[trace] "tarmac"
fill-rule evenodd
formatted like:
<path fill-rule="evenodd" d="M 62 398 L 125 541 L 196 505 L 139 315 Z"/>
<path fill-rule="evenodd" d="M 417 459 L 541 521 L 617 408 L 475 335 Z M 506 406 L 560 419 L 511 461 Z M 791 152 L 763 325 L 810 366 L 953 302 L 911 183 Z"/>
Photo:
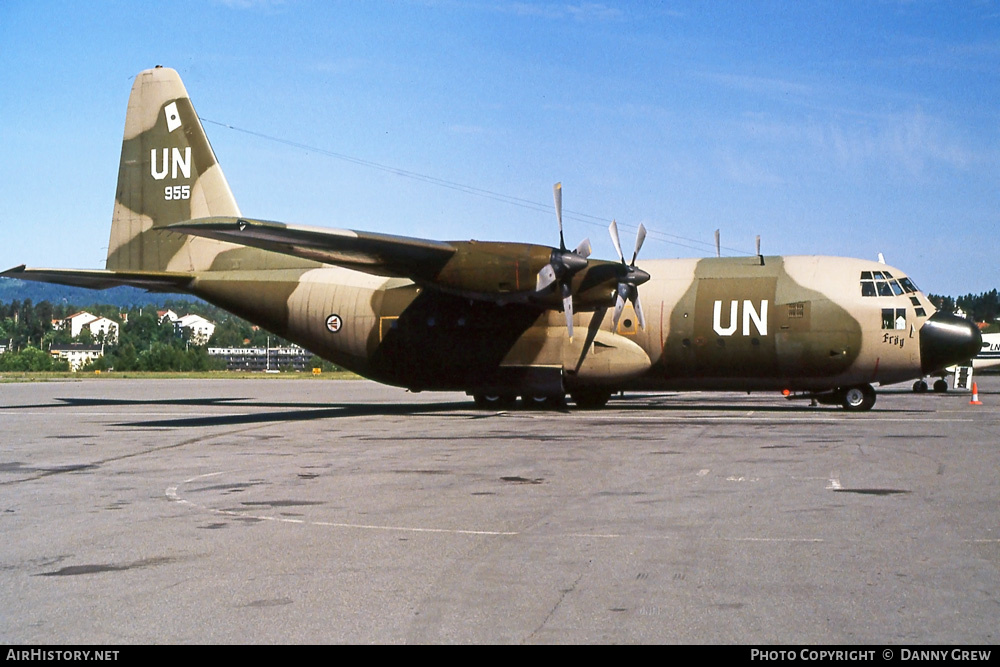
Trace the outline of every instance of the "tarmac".
<path fill-rule="evenodd" d="M 868 414 L 789 401 L 775 394 L 677 393 L 617 396 L 601 411 L 478 411 L 463 394 L 412 394 L 361 380 L 93 380 L 0 384 L 0 642 L 7 644 L 356 643 L 997 644 L 1000 634 L 1000 376 L 977 376 L 981 406 L 963 392 L 912 394 L 907 386 L 883 391 Z"/>

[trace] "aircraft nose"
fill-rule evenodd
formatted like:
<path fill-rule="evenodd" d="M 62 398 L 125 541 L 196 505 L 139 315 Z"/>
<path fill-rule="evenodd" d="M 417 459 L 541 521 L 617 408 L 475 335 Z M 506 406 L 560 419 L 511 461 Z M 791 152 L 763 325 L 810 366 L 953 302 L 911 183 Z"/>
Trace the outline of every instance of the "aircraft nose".
<path fill-rule="evenodd" d="M 979 353 L 982 345 L 982 334 L 974 322 L 940 311 L 932 315 L 920 328 L 920 348 L 921 370 L 926 375 L 942 369 L 951 365 L 972 359 Z"/>

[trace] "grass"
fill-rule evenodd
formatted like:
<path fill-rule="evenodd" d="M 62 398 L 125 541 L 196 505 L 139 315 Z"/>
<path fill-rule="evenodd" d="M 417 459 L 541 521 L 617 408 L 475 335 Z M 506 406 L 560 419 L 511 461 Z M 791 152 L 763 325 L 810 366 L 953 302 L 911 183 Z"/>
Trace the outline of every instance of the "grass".
<path fill-rule="evenodd" d="M 230 371 L 180 372 L 147 372 L 131 371 L 127 372 L 107 371 L 98 373 L 90 372 L 70 372 L 0 372 L 0 383 L 92 380 L 143 379 L 226 379 L 269 380 L 273 379 L 322 381 L 323 380 L 349 380 L 362 379 L 357 375 L 348 371 L 325 372 L 315 375 L 310 372 L 287 372 L 273 373 Z"/>

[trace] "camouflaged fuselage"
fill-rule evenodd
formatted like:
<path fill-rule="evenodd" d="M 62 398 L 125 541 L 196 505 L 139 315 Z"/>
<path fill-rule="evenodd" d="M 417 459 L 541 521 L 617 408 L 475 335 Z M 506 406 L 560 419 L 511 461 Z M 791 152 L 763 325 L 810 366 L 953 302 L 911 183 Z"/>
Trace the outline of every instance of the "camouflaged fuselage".
<path fill-rule="evenodd" d="M 464 298 L 397 278 L 386 279 L 336 267 L 275 271 L 202 273 L 192 285 L 193 292 L 366 377 L 414 389 L 470 389 L 499 383 L 505 369 L 532 367 L 559 368 L 567 388 L 593 382 L 615 388 L 682 389 L 768 389 L 817 390 L 865 382 L 891 383 L 911 378 L 919 367 L 919 329 L 933 309 L 921 293 L 876 297 L 862 296 L 859 277 L 863 271 L 892 269 L 876 263 L 844 258 L 806 256 L 724 259 L 661 260 L 643 263 L 652 278 L 642 289 L 647 328 L 640 329 L 629 306 L 614 332 L 607 309 L 575 314 L 577 333 L 571 342 L 559 312 L 524 303 L 500 303 Z M 903 323 L 896 321 L 886 330 L 883 310 L 902 310 Z M 327 325 L 332 315 L 339 324 L 334 330 Z"/>
<path fill-rule="evenodd" d="M 289 225 L 243 218 L 177 72 L 157 67 L 138 74 L 129 99 L 106 271 L 14 268 L 3 275 L 103 289 L 118 284 L 195 294 L 365 377 L 417 390 L 463 390 L 483 396 L 489 394 L 560 397 L 570 391 L 579 403 L 598 403 L 616 389 L 706 389 L 822 391 L 896 382 L 920 376 L 978 352 L 981 337 L 970 323 L 936 316 L 928 301 L 900 271 L 876 262 L 832 257 L 764 257 L 644 261 L 638 273 L 622 262 L 599 260 L 540 245 L 469 241 L 443 242 L 366 232 Z M 616 325 L 610 309 L 616 302 L 616 289 L 640 293 L 645 325 L 641 327 L 632 292 Z M 869 386 L 846 403 L 870 407 L 874 400 Z M 571 318 L 561 310 L 569 304 L 575 313 Z"/>

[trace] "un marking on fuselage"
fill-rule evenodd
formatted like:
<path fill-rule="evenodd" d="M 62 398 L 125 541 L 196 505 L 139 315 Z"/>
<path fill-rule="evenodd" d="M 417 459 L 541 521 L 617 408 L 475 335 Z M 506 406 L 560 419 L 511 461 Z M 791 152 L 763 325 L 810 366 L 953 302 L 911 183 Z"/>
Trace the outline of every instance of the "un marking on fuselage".
<path fill-rule="evenodd" d="M 742 322 L 742 335 L 747 336 L 751 335 L 750 330 L 750 324 L 753 323 L 759 335 L 767 336 L 768 299 L 761 301 L 759 308 L 755 309 L 751 300 L 742 300 L 743 311 Z M 739 319 L 738 314 L 740 302 L 736 300 L 730 300 L 728 325 L 724 327 L 721 322 L 723 305 L 723 300 L 715 300 L 713 314 L 713 329 L 719 336 L 732 336 L 736 331 Z"/>

